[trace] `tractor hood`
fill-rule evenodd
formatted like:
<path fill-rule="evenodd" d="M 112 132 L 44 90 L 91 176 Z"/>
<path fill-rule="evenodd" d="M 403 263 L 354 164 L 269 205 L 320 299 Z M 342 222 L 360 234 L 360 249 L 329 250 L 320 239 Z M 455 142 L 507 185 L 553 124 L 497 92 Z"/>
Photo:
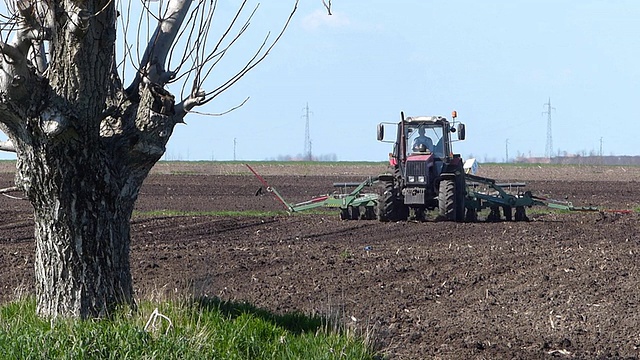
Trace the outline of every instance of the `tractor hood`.
<path fill-rule="evenodd" d="M 419 161 L 424 162 L 428 161 L 434 157 L 434 154 L 432 153 L 428 153 L 430 154 L 410 154 L 407 158 L 407 162 L 412 161 Z"/>

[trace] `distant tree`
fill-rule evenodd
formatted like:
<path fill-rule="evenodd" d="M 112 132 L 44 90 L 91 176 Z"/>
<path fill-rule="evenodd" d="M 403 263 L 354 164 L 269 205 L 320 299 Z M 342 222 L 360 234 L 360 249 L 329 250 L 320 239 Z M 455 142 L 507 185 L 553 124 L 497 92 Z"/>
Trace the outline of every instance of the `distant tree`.
<path fill-rule="evenodd" d="M 140 3 L 144 10 L 139 20 L 129 19 L 132 3 L 117 9 L 115 0 L 18 0 L 7 10 L 0 45 L 0 129 L 10 138 L 1 148 L 17 152 L 16 186 L 24 191 L 34 208 L 36 249 L 35 268 L 37 311 L 42 316 L 88 317 L 105 316 L 118 304 L 134 305 L 132 281 L 129 262 L 130 219 L 141 185 L 152 167 L 161 157 L 176 124 L 182 123 L 185 116 L 196 107 L 207 103 L 234 84 L 264 59 L 282 35 L 297 7 L 297 0 L 279 35 L 270 40 L 268 35 L 237 69 L 218 85 L 208 89 L 203 88 L 213 69 L 245 32 L 257 8 L 247 9 L 247 1 L 242 1 L 219 38 L 209 38 L 218 1 L 172 0 Z M 150 19 L 155 28 L 147 44 L 125 44 L 129 51 L 116 58 L 116 40 L 120 31 L 146 35 L 139 24 Z M 136 71 L 132 81 L 125 85 L 120 73 L 127 62 L 133 62 Z M 173 82 L 181 82 L 185 91 L 177 101 L 167 88 Z M 135 53 L 142 55 L 133 61 Z"/>

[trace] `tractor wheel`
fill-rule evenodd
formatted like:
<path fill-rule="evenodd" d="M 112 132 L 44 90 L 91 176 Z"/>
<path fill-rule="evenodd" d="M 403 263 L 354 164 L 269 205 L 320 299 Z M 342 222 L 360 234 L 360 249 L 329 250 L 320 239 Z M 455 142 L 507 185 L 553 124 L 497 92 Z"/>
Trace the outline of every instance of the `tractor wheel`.
<path fill-rule="evenodd" d="M 378 207 L 378 219 L 383 222 L 390 221 L 395 221 L 397 216 L 395 208 L 395 189 L 393 181 L 385 182 L 385 187 L 384 191 L 379 200 Z"/>
<path fill-rule="evenodd" d="M 379 200 L 378 207 L 378 219 L 383 222 L 390 221 L 403 221 L 408 219 L 409 213 L 409 208 L 401 202 L 397 195 L 398 190 L 392 181 L 390 181 L 385 183 L 385 189 Z"/>
<path fill-rule="evenodd" d="M 345 208 L 340 208 L 340 219 L 343 220 L 348 220 L 349 218 L 349 214 L 347 209 Z"/>
<path fill-rule="evenodd" d="M 455 184 L 454 180 L 449 179 L 441 180 L 439 187 L 438 201 L 439 207 L 439 214 L 442 219 L 449 221 L 456 221 L 457 218 L 456 213 L 457 208 L 456 199 Z"/>

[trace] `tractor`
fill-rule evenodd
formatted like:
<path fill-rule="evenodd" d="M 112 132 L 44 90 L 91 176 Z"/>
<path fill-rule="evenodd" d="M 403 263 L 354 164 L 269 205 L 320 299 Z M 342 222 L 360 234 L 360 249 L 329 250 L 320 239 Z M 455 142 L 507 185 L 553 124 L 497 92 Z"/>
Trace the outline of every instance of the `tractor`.
<path fill-rule="evenodd" d="M 465 206 L 466 190 L 465 173 L 461 156 L 452 152 L 452 134 L 457 132 L 457 140 L 465 140 L 465 125 L 461 123 L 456 124 L 457 113 L 453 111 L 452 122 L 441 116 L 428 116 L 406 117 L 401 112 L 401 121 L 397 123 L 378 123 L 377 134 L 378 141 L 394 143 L 393 152 L 389 154 L 390 172 L 379 176 L 378 180 L 384 184 L 384 190 L 377 203 L 377 216 L 380 221 L 402 221 L 410 218 L 420 221 L 426 220 L 427 211 L 439 210 L 437 219 L 460 222 L 465 220 Z M 395 141 L 385 140 L 385 129 L 388 125 L 397 127 Z"/>

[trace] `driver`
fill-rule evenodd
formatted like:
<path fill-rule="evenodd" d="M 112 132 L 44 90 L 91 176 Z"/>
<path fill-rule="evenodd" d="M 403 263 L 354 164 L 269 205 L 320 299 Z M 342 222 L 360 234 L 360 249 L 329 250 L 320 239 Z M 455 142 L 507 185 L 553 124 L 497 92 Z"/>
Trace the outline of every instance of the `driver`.
<path fill-rule="evenodd" d="M 425 134 L 425 130 L 423 126 L 420 126 L 418 132 L 419 132 L 419 136 L 414 139 L 412 149 L 413 147 L 413 151 L 420 152 L 424 152 L 427 150 L 432 152 L 433 150 L 433 143 L 431 139 L 427 136 Z"/>

